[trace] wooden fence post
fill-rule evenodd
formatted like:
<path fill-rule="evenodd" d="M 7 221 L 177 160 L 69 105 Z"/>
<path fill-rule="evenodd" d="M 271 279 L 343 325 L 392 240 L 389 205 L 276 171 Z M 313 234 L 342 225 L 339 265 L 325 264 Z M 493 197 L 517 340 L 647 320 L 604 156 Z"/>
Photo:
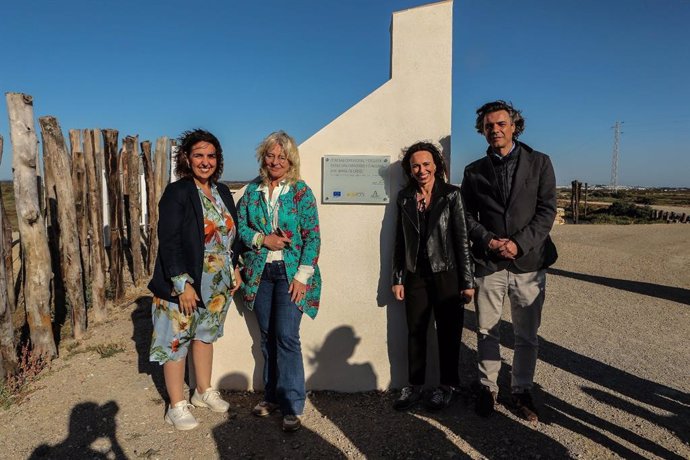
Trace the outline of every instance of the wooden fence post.
<path fill-rule="evenodd" d="M 157 139 L 155 157 L 155 167 L 154 167 L 156 182 L 156 203 L 158 203 L 166 186 L 169 181 L 169 157 L 171 149 L 171 146 L 167 137 L 162 137 Z"/>
<path fill-rule="evenodd" d="M 580 182 L 576 180 L 571 182 L 572 189 L 571 200 L 571 208 L 572 212 L 573 224 L 578 224 L 579 218 L 580 189 Z"/>
<path fill-rule="evenodd" d="M 2 222 L 0 228 L 1 236 L 3 240 L 3 250 L 0 255 L 5 261 L 5 276 L 7 287 L 7 297 L 11 312 L 14 313 L 16 308 L 15 283 L 13 264 L 13 252 L 12 247 L 13 243 L 12 228 L 2 197 L 2 193 L 0 191 L 0 211 Z M 0 134 L 0 162 L 2 158 L 3 142 L 3 138 Z"/>
<path fill-rule="evenodd" d="M 57 119 L 50 115 L 39 118 L 43 140 L 45 161 L 46 168 L 52 169 L 57 205 L 57 217 L 59 229 L 59 255 L 62 277 L 66 294 L 66 298 L 70 306 L 70 317 L 73 337 L 78 340 L 82 338 L 86 330 L 86 313 L 81 263 L 80 249 L 74 193 L 71 180 L 64 180 L 71 175 L 71 168 L 64 138 Z"/>
<path fill-rule="evenodd" d="M 156 254 L 152 250 L 153 243 L 157 236 L 153 223 L 157 221 L 157 204 L 155 201 L 156 192 L 155 191 L 155 184 L 153 166 L 151 159 L 151 142 L 147 140 L 141 143 L 142 159 L 146 189 L 147 216 L 146 227 L 146 245 L 147 251 L 146 266 L 147 274 L 152 276 Z"/>
<path fill-rule="evenodd" d="M 139 188 L 140 184 L 140 167 L 138 136 L 127 136 L 125 142 L 127 146 L 128 172 L 129 217 L 129 221 L 128 225 L 130 238 L 129 242 L 132 256 L 133 276 L 135 285 L 140 288 L 147 280 L 145 274 L 141 243 L 141 228 L 140 224 L 141 218 L 141 197 Z"/>
<path fill-rule="evenodd" d="M 6 93 L 11 137 L 13 148 L 14 190 L 22 248 L 25 277 L 24 297 L 33 348 L 34 352 L 48 358 L 52 358 L 58 355 L 52 330 L 50 306 L 50 280 L 52 276 L 50 269 L 50 258 L 44 221 L 41 211 L 36 184 L 36 173 L 38 152 L 36 131 L 34 127 L 33 100 L 30 95 L 18 93 Z"/>
<path fill-rule="evenodd" d="M 12 315 L 13 309 L 10 303 L 8 294 L 13 288 L 12 283 L 7 283 L 6 262 L 4 256 L 0 258 L 0 383 L 8 376 L 13 374 L 17 367 L 17 358 L 14 339 L 14 330 L 12 322 Z M 0 254 L 4 254 L 5 250 L 5 242 L 4 238 L 0 238 Z M 2 159 L 3 147 L 3 138 L 0 134 L 0 163 Z M 4 213 L 0 213 L 0 230 L 3 226 L 5 217 Z"/>
<path fill-rule="evenodd" d="M 44 208 L 43 213 L 45 221 L 48 244 L 51 262 L 51 270 L 53 274 L 50 285 L 51 297 L 52 322 L 60 326 L 63 324 L 67 314 L 67 304 L 65 301 L 65 291 L 62 282 L 60 265 L 59 230 L 57 206 L 57 198 L 55 188 L 56 179 L 54 175 L 54 168 L 47 165 L 48 157 L 46 153 L 46 145 L 42 142 L 43 176 L 43 184 L 42 189 L 39 184 L 39 190 L 42 190 Z"/>
<path fill-rule="evenodd" d="M 86 183 L 86 169 L 81 131 L 74 129 L 69 130 L 70 147 L 72 162 L 72 184 L 74 195 L 75 210 L 79 237 L 83 277 L 87 280 L 91 279 L 90 268 L 90 249 L 88 215 L 88 199 Z"/>
<path fill-rule="evenodd" d="M 105 290 L 105 276 L 106 266 L 104 260 L 106 256 L 103 235 L 103 227 L 102 190 L 100 186 L 102 179 L 102 173 L 97 168 L 95 143 L 101 143 L 94 130 L 83 130 L 84 144 L 84 157 L 86 168 L 86 177 L 88 200 L 90 204 L 88 211 L 88 218 L 90 231 L 89 236 L 91 243 L 91 264 L 90 268 L 91 278 L 91 299 L 90 306 L 92 310 L 94 322 L 101 322 L 105 320 L 107 313 L 107 304 Z"/>
<path fill-rule="evenodd" d="M 97 128 L 92 130 L 93 144 L 93 149 L 97 178 L 96 184 L 99 202 L 100 213 L 98 219 L 101 236 L 101 241 L 103 241 L 103 256 L 101 260 L 102 264 L 102 269 L 105 273 L 109 272 L 109 259 L 105 253 L 105 234 L 104 221 L 106 213 L 109 215 L 109 211 L 107 185 L 107 174 L 105 166 L 105 154 L 103 144 L 101 141 L 103 138 L 101 130 Z"/>
<path fill-rule="evenodd" d="M 151 233 L 151 243 L 149 247 L 150 256 L 149 263 L 149 267 L 150 273 L 153 273 L 159 245 L 157 228 L 159 219 L 158 208 L 158 204 L 168 180 L 168 158 L 170 149 L 169 145 L 169 141 L 167 137 L 161 137 L 156 140 L 156 145 L 154 161 L 154 175 L 152 191 L 153 199 L 153 203 L 150 223 Z"/>
<path fill-rule="evenodd" d="M 106 129 L 102 131 L 104 143 L 105 160 L 107 180 L 110 226 L 110 284 L 115 300 L 119 300 L 124 296 L 123 261 L 122 241 L 121 237 L 123 229 L 123 209 L 119 167 L 118 142 L 118 131 L 113 129 Z"/>

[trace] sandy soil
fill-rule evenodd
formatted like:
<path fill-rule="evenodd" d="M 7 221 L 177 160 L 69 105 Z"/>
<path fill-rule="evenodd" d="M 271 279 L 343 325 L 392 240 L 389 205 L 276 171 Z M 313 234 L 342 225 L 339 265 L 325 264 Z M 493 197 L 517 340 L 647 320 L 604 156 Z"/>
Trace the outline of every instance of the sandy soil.
<path fill-rule="evenodd" d="M 494 416 L 484 420 L 474 415 L 472 396 L 465 390 L 452 407 L 435 414 L 420 408 L 408 413 L 397 413 L 390 408 L 396 392 L 353 394 L 310 392 L 302 431 L 292 434 L 281 433 L 279 416 L 258 420 L 249 411 L 262 395 L 249 392 L 224 393 L 231 404 L 231 413 L 222 415 L 194 408 L 202 426 L 192 432 L 176 432 L 163 421 L 163 389 L 159 369 L 147 363 L 150 322 L 146 293 L 131 293 L 132 302 L 113 312 L 107 323 L 91 329 L 89 339 L 81 343 L 62 341 L 60 356 L 20 403 L 0 412 L 1 459 L 48 458 L 129 458 L 134 459 L 285 458 L 690 458 L 690 256 L 690 226 L 660 224 L 633 226 L 559 226 L 552 232 L 561 256 L 550 272 L 536 379 L 536 400 L 541 406 L 541 422 L 535 426 L 522 421 L 502 405 Z M 468 311 L 464 333 L 461 369 L 466 385 L 474 378 L 474 311 Z M 506 388 L 512 356 L 509 312 L 505 313 L 503 327 L 504 357 L 506 361 L 500 383 Z M 96 345 L 119 345 L 123 351 L 102 359 L 96 349 Z"/>

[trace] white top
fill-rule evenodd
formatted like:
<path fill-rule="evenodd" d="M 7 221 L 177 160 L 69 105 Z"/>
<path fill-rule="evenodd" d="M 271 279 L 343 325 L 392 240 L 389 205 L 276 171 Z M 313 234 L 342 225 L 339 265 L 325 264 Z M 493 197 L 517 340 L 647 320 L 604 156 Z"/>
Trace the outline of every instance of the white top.
<path fill-rule="evenodd" d="M 269 197 L 269 187 L 264 183 L 260 184 L 257 188 L 263 195 L 271 221 L 271 225 L 274 230 L 278 227 L 278 210 L 280 203 L 278 199 L 280 195 L 287 194 L 290 188 L 286 180 L 282 180 L 274 190 L 273 196 Z M 294 279 L 303 284 L 307 284 L 309 280 L 314 273 L 314 267 L 307 265 L 299 265 L 296 273 Z M 266 263 L 283 260 L 283 250 L 277 250 L 275 251 L 269 250 L 267 256 Z M 254 237 L 252 243 L 255 247 L 260 234 L 258 232 Z"/>

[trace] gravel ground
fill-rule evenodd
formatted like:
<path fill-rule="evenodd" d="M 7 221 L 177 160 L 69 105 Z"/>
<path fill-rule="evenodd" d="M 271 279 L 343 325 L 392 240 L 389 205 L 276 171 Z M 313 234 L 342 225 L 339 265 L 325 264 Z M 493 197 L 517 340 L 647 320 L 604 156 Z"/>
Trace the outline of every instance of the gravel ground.
<path fill-rule="evenodd" d="M 61 355 L 34 385 L 22 402 L 0 412 L 1 459 L 46 458 L 148 458 L 152 459 L 275 458 L 690 458 L 690 342 L 690 226 L 657 224 L 642 226 L 558 226 L 552 232 L 561 256 L 549 275 L 535 398 L 541 406 L 541 423 L 532 425 L 522 421 L 501 404 L 493 417 L 483 420 L 473 413 L 473 400 L 467 391 L 461 392 L 453 406 L 436 414 L 421 409 L 399 414 L 390 408 L 396 392 L 345 394 L 329 392 L 310 392 L 301 432 L 282 434 L 278 416 L 258 420 L 248 412 L 262 395 L 249 392 L 225 393 L 232 406 L 229 415 L 194 409 L 202 425 L 192 432 L 177 433 L 163 422 L 161 375 L 146 362 L 147 335 L 150 331 L 146 297 L 114 313 L 108 322 L 91 330 L 89 339 L 79 344 L 66 339 L 61 345 Z M 466 385 L 474 377 L 474 312 L 468 311 L 463 339 L 462 370 Z M 506 311 L 503 334 L 505 364 L 500 383 L 504 389 L 509 381 L 509 364 L 512 357 L 509 316 Z M 95 349 L 98 344 L 119 344 L 124 351 L 103 359 Z"/>

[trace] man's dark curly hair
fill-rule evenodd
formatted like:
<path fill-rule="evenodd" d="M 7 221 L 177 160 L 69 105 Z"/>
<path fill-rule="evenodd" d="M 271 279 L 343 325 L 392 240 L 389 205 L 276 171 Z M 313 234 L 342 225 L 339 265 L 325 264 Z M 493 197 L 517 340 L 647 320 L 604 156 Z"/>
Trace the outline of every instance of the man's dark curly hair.
<path fill-rule="evenodd" d="M 401 163 L 409 184 L 414 184 L 414 178 L 412 174 L 410 162 L 412 155 L 420 151 L 427 151 L 431 154 L 436 167 L 436 171 L 434 175 L 436 179 L 446 183 L 446 173 L 447 173 L 445 161 L 440 149 L 430 142 L 425 141 L 421 141 L 410 146 L 403 150 L 404 154 Z"/>
<path fill-rule="evenodd" d="M 491 102 L 487 103 L 482 106 L 476 111 L 477 115 L 475 126 L 477 133 L 484 134 L 484 119 L 487 114 L 503 110 L 507 111 L 513 124 L 515 125 L 515 131 L 513 135 L 513 138 L 517 139 L 524 130 L 525 125 L 525 121 L 521 114 L 521 111 L 513 107 L 512 103 L 501 100 Z"/>
<path fill-rule="evenodd" d="M 193 177 L 193 172 L 189 160 L 189 156 L 193 146 L 199 142 L 207 142 L 214 146 L 216 153 L 216 168 L 210 179 L 211 183 L 217 183 L 223 172 L 223 162 L 222 149 L 219 141 L 211 132 L 201 129 L 194 129 L 183 132 L 178 139 L 178 149 L 175 158 L 176 163 L 175 174 L 180 178 Z"/>

